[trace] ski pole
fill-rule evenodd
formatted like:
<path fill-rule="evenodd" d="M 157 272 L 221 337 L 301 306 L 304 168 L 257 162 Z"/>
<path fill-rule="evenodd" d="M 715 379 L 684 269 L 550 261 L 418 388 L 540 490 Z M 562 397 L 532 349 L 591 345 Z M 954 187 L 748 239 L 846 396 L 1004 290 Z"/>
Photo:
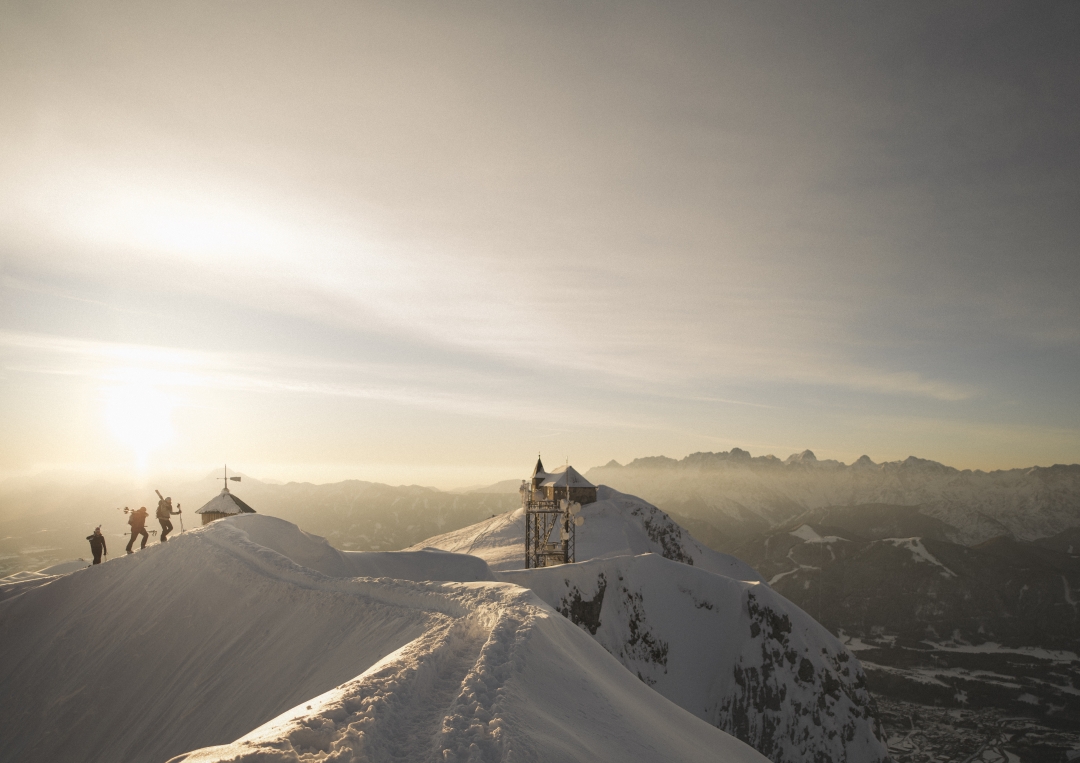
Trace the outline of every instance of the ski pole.
<path fill-rule="evenodd" d="M 181 525 L 181 529 L 182 535 L 184 532 L 184 524 L 182 516 L 182 512 L 181 505 L 177 503 L 178 514 L 180 518 Z"/>

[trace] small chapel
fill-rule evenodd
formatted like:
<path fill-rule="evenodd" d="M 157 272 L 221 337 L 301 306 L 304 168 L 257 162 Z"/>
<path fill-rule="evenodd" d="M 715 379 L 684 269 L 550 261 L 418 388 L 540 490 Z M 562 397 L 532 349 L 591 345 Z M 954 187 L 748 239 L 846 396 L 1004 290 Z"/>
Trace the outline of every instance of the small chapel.
<path fill-rule="evenodd" d="M 202 524 L 206 525 L 213 521 L 242 513 L 256 513 L 254 509 L 249 506 L 239 498 L 231 493 L 228 488 L 224 487 L 219 495 L 214 498 L 195 512 L 202 516 Z"/>

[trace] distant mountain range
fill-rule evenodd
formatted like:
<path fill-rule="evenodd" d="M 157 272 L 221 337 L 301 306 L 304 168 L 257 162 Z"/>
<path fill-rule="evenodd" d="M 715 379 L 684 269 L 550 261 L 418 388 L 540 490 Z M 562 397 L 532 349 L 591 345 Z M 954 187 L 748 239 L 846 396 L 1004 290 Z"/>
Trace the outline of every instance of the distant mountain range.
<path fill-rule="evenodd" d="M 916 458 L 877 465 L 865 457 L 850 465 L 818 460 L 808 451 L 784 460 L 734 449 L 728 453 L 699 453 L 683 459 L 644 458 L 623 466 L 613 462 L 586 472 L 592 482 L 639 495 L 659 507 L 637 506 L 637 523 L 589 540 L 602 525 L 586 522 L 579 537 L 582 552 L 595 559 L 654 551 L 669 559 L 709 570 L 712 549 L 732 554 L 756 569 L 773 588 L 819 621 L 860 656 L 886 726 L 890 753 L 897 760 L 964 759 L 986 742 L 988 751 L 1022 751 L 1022 759 L 1055 760 L 1080 742 L 1072 719 L 1080 715 L 1077 646 L 1080 642 L 1080 466 L 1037 467 L 992 472 L 964 471 Z M 461 494 L 414 486 L 394 487 L 356 480 L 326 485 L 265 483 L 245 477 L 231 488 L 257 511 L 287 519 L 347 550 L 383 551 L 433 543 L 483 557 L 498 571 L 519 567 L 521 529 L 513 511 L 520 505 L 516 479 Z M 85 534 L 103 519 L 113 556 L 122 553 L 126 528 L 118 505 L 153 505 L 153 490 L 109 483 L 37 479 L 0 484 L 0 575 L 86 555 Z M 184 507 L 188 528 L 199 522 L 193 511 L 221 490 L 214 474 L 167 490 Z M 576 581 L 584 603 L 592 594 Z"/>
<path fill-rule="evenodd" d="M 914 507 L 941 539 L 970 546 L 1003 535 L 1019 540 L 1047 538 L 1080 525 L 1080 464 L 984 472 L 957 469 L 913 456 L 901 461 L 876 464 L 866 455 L 849 465 L 833 460 L 819 460 L 808 450 L 783 460 L 771 455 L 755 457 L 736 447 L 729 452 L 692 454 L 680 460 L 662 457 L 640 458 L 624 466 L 614 461 L 585 473 L 589 480 L 643 497 L 675 516 L 701 540 L 729 552 L 758 533 L 767 532 L 814 508 L 876 504 Z"/>
<path fill-rule="evenodd" d="M 816 459 L 809 450 L 784 460 L 734 449 L 727 453 L 697 453 L 683 459 L 643 458 L 624 466 L 613 462 L 586 472 L 589 480 L 642 496 L 664 510 L 705 545 L 731 554 L 755 568 L 771 586 L 842 638 L 859 655 L 886 728 L 890 753 L 896 760 L 965 760 L 982 748 L 988 759 L 1059 760 L 1080 743 L 1076 719 L 1080 714 L 1080 465 L 1061 465 L 989 472 L 959 470 L 919 458 L 876 465 L 866 456 L 849 465 Z"/>

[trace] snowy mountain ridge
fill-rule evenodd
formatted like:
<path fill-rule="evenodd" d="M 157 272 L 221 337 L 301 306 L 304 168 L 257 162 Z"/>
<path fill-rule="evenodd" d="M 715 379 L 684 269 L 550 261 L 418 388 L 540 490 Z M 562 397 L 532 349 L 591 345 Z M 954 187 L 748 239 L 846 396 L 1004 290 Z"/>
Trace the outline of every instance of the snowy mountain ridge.
<path fill-rule="evenodd" d="M 64 575 L 21 575 L 0 582 L 0 650 L 9 658 L 0 668 L 0 760 L 133 759 L 270 763 L 278 761 L 765 760 L 725 730 L 761 749 L 776 763 L 813 759 L 872 763 L 885 758 L 858 662 L 824 629 L 769 588 L 745 564 L 700 546 L 657 508 L 606 488 L 599 503 L 588 507 L 579 551 L 600 556 L 589 562 L 542 570 L 492 572 L 481 556 L 508 563 L 522 544 L 511 512 L 450 536 L 481 553 L 475 557 L 432 548 L 390 553 L 344 552 L 284 521 L 256 513 L 220 521 L 130 556 Z M 151 664 L 132 682 L 129 669 Z"/>
<path fill-rule="evenodd" d="M 500 578 L 532 589 L 553 607 L 588 632 L 639 679 L 690 712 L 746 742 L 776 762 L 791 763 L 816 759 L 836 762 L 885 760 L 886 752 L 880 741 L 872 702 L 859 662 L 828 632 L 805 613 L 763 584 L 737 580 L 649 554 L 635 557 L 624 556 L 550 568 L 500 572 Z"/>
<path fill-rule="evenodd" d="M 413 548 L 436 548 L 483 557 L 499 578 L 528 588 L 590 635 L 641 681 L 696 716 L 738 737 L 777 763 L 799 763 L 806 760 L 871 762 L 887 759 L 862 668 L 843 645 L 811 617 L 763 583 L 761 577 L 741 561 L 702 546 L 661 510 L 638 498 L 601 485 L 596 503 L 582 506 L 583 525 L 577 529 L 578 564 L 523 570 L 524 517 L 521 509 L 427 541 Z"/>
<path fill-rule="evenodd" d="M 255 514 L 221 520 L 135 554 L 50 579 L 0 602 L 0 761 L 142 760 L 231 761 L 571 761 L 765 761 L 756 751 L 663 698 L 629 673 L 591 638 L 525 588 L 483 579 L 491 574 L 478 559 L 431 551 L 404 554 L 394 561 L 396 575 L 413 562 L 465 582 L 421 582 L 371 575 L 386 560 L 341 552 L 281 519 Z"/>
<path fill-rule="evenodd" d="M 646 501 L 602 485 L 598 489 L 598 501 L 582 506 L 581 513 L 585 523 L 576 530 L 577 561 L 652 553 L 682 563 L 741 580 L 762 581 L 760 575 L 751 567 L 732 556 L 715 551 L 697 541 L 665 513 Z M 412 551 L 433 548 L 480 557 L 495 571 L 517 569 L 524 567 L 525 510 L 519 508 L 452 532 L 430 538 L 411 547 Z"/>

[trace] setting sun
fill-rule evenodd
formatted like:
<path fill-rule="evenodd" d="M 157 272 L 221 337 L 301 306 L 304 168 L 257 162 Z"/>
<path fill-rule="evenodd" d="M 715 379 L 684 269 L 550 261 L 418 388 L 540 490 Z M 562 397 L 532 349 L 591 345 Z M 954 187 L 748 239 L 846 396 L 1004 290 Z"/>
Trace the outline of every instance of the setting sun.
<path fill-rule="evenodd" d="M 131 449 L 140 469 L 145 468 L 151 453 L 171 440 L 173 435 L 171 419 L 173 403 L 168 395 L 150 386 L 133 384 L 113 388 L 107 391 L 105 417 L 110 432 L 114 438 Z"/>

